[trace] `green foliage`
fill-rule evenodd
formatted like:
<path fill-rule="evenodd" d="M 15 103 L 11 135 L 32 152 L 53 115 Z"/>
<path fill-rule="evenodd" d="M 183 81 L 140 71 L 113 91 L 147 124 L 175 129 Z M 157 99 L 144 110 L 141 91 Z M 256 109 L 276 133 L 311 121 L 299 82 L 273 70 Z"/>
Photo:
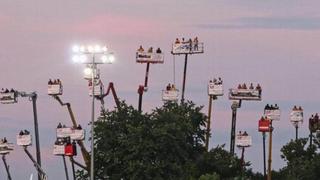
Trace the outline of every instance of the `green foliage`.
<path fill-rule="evenodd" d="M 176 103 L 166 103 L 163 107 L 155 109 L 151 114 L 142 114 L 131 106 L 121 103 L 121 109 L 105 113 L 105 117 L 96 122 L 95 133 L 95 163 L 97 175 L 104 177 L 108 176 L 112 179 L 187 179 L 192 176 L 198 170 L 194 163 L 205 150 L 203 146 L 205 132 L 204 128 L 206 116 L 200 112 L 202 107 L 198 107 L 190 102 L 179 105 Z"/>
<path fill-rule="evenodd" d="M 204 153 L 198 164 L 198 169 L 199 167 L 200 174 L 212 173 L 215 172 L 220 175 L 221 178 L 224 179 L 235 177 L 241 174 L 241 163 L 240 159 L 236 157 L 236 156 L 225 150 L 224 149 L 224 145 L 220 146 L 218 146 L 215 148 L 206 153 Z"/>
<path fill-rule="evenodd" d="M 220 176 L 216 173 L 212 173 L 214 174 L 207 174 L 200 176 L 199 180 L 220 180 Z"/>
<path fill-rule="evenodd" d="M 293 179 L 310 180 L 317 179 L 320 175 L 320 173 L 318 169 L 320 168 L 320 156 L 318 152 L 317 154 L 317 149 L 315 145 L 311 146 L 307 145 L 308 141 L 308 139 L 307 138 L 303 138 L 296 141 L 291 140 L 289 143 L 282 147 L 281 151 L 282 153 L 281 158 L 282 158 L 287 162 L 287 166 L 281 169 L 279 173 L 280 173 L 280 177 L 283 179 Z"/>

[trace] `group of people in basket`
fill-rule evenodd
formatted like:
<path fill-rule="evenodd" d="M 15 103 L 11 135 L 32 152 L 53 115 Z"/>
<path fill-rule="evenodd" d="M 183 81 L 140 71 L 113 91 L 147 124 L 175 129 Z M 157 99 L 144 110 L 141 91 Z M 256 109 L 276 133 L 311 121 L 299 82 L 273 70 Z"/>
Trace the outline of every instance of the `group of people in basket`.
<path fill-rule="evenodd" d="M 314 132 L 314 131 L 319 130 L 320 130 L 320 121 L 318 113 L 317 112 L 314 116 L 313 113 L 309 119 L 309 129 Z"/>
<path fill-rule="evenodd" d="M 63 83 L 59 80 L 61 79 L 55 79 L 53 80 L 49 79 L 48 84 L 49 85 L 60 85 Z"/>
<path fill-rule="evenodd" d="M 141 53 L 144 52 L 144 49 L 141 44 L 137 51 Z M 156 53 L 161 54 L 162 52 L 163 51 L 159 48 L 157 48 L 156 51 Z M 148 53 L 153 53 L 153 47 L 150 47 L 147 52 Z"/>
<path fill-rule="evenodd" d="M 273 105 L 275 106 L 267 104 L 264 109 L 265 110 L 279 110 L 279 108 L 277 104 Z"/>
<path fill-rule="evenodd" d="M 2 88 L 0 93 L 14 93 L 15 91 L 12 87 L 10 90 L 6 88 L 7 89 Z"/>
<path fill-rule="evenodd" d="M 60 122 L 57 127 L 57 129 L 62 128 L 67 128 L 67 126 L 66 125 L 62 125 Z M 76 127 L 77 130 L 81 130 L 82 128 L 80 124 Z"/>
<path fill-rule="evenodd" d="M 8 142 L 5 136 L 3 139 L 0 139 L 0 144 L 6 144 Z"/>
<path fill-rule="evenodd" d="M 240 131 L 239 130 L 238 136 L 248 136 L 248 134 L 245 130 L 244 132 Z"/>
<path fill-rule="evenodd" d="M 302 107 L 300 105 L 299 107 L 295 106 L 294 106 L 292 110 L 295 111 L 303 111 Z"/>
<path fill-rule="evenodd" d="M 20 136 L 26 135 L 30 135 L 30 132 L 27 130 L 21 130 L 19 133 Z"/>
<path fill-rule="evenodd" d="M 169 91 L 176 91 L 177 90 L 174 84 L 170 84 L 170 83 L 166 86 L 166 90 Z"/>
<path fill-rule="evenodd" d="M 251 90 L 255 90 L 253 89 L 261 91 L 262 89 L 260 85 L 261 84 L 257 84 L 256 88 L 255 86 L 254 88 L 253 83 L 250 83 L 249 89 Z M 241 84 L 238 85 L 238 89 L 248 89 L 246 84 L 245 83 L 241 85 Z"/>
<path fill-rule="evenodd" d="M 209 81 L 210 83 L 214 83 L 216 85 L 222 85 L 223 82 L 220 76 L 218 79 L 214 78 L 214 79 Z"/>
<path fill-rule="evenodd" d="M 187 44 L 189 45 L 189 49 L 192 50 L 192 49 L 196 51 L 198 51 L 199 47 L 198 43 L 199 45 L 198 37 L 195 37 L 192 41 L 191 37 L 189 40 L 185 40 L 183 37 L 181 40 L 178 38 L 176 38 L 175 43 L 175 45 L 182 44 Z"/>

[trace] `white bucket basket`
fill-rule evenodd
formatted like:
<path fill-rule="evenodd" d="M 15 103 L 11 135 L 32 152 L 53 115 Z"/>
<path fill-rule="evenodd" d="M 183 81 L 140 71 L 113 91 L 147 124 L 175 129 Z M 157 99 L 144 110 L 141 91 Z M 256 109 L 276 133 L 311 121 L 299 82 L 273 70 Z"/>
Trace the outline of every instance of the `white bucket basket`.
<path fill-rule="evenodd" d="M 192 54 L 203 53 L 204 51 L 204 47 L 203 43 L 198 42 L 198 43 L 191 42 L 193 43 L 187 42 L 181 42 L 179 43 L 174 43 L 172 46 L 172 54 L 176 55 L 183 54 Z"/>
<path fill-rule="evenodd" d="M 281 112 L 280 109 L 275 109 L 273 110 L 264 110 L 264 114 L 267 118 L 268 119 L 278 121 L 280 121 Z"/>
<path fill-rule="evenodd" d="M 84 140 L 85 138 L 85 130 L 83 129 L 72 129 L 72 133 L 70 135 L 71 140 Z"/>
<path fill-rule="evenodd" d="M 164 54 L 162 53 L 157 53 L 141 52 L 136 52 L 136 62 L 139 63 L 160 63 L 160 64 L 164 63 Z"/>
<path fill-rule="evenodd" d="M 230 89 L 229 92 L 229 99 L 232 100 L 252 100 L 261 101 L 261 90 L 251 89 Z"/>
<path fill-rule="evenodd" d="M 252 144 L 252 137 L 248 135 L 239 135 L 239 133 L 236 137 L 236 146 L 239 147 L 250 147 Z"/>
<path fill-rule="evenodd" d="M 16 94 L 13 92 L 9 92 L 7 93 L 0 93 L 0 102 L 3 104 L 9 104 L 16 103 L 17 101 Z"/>
<path fill-rule="evenodd" d="M 303 111 L 299 110 L 293 110 L 290 114 L 290 121 L 293 122 L 303 122 Z"/>
<path fill-rule="evenodd" d="M 65 153 L 65 145 L 63 144 L 61 145 L 54 145 L 53 150 L 53 154 L 56 155 L 64 155 Z"/>
<path fill-rule="evenodd" d="M 52 85 L 48 85 L 48 94 L 51 95 L 62 95 L 63 91 L 62 85 L 60 84 L 50 84 Z"/>
<path fill-rule="evenodd" d="M 165 101 L 176 101 L 178 100 L 179 92 L 178 90 L 163 90 L 162 93 L 162 100 Z"/>
<path fill-rule="evenodd" d="M 218 84 L 211 82 L 209 82 L 208 87 L 208 95 L 221 96 L 223 96 L 224 92 L 223 90 L 223 86 L 222 84 Z"/>
<path fill-rule="evenodd" d="M 28 135 L 17 135 L 17 145 L 22 146 L 28 146 L 32 145 L 32 137 L 29 133 Z"/>

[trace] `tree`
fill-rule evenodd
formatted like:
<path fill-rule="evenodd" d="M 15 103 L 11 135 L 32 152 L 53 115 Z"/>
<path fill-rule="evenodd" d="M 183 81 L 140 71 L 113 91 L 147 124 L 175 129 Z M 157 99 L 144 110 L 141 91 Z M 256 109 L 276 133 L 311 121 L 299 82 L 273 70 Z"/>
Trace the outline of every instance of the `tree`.
<path fill-rule="evenodd" d="M 239 176 L 241 176 L 242 171 L 241 164 L 241 160 L 233 154 L 232 154 L 224 149 L 224 145 L 211 149 L 209 152 L 204 153 L 198 163 L 199 175 L 216 173 L 223 179 L 227 179 Z"/>
<path fill-rule="evenodd" d="M 200 176 L 199 180 L 220 180 L 220 176 L 216 173 L 212 173 L 214 174 L 207 174 Z"/>
<path fill-rule="evenodd" d="M 203 145 L 205 134 L 205 124 L 206 116 L 201 111 L 202 107 L 197 106 L 191 102 L 179 104 L 175 103 L 166 103 L 161 107 L 154 110 L 149 114 L 143 114 L 131 106 L 127 106 L 123 101 L 120 108 L 115 110 L 106 112 L 104 117 L 99 118 L 95 125 L 95 170 L 96 176 L 113 179 L 191 179 L 195 177 L 198 171 L 196 164 L 197 161 L 205 151 Z M 85 174 L 80 177 L 86 178 Z"/>
<path fill-rule="evenodd" d="M 281 158 L 282 158 L 287 162 L 287 166 L 281 169 L 280 173 L 284 180 L 285 179 L 293 179 L 310 180 L 317 179 L 320 175 L 320 173 L 318 169 L 320 168 L 320 157 L 319 153 L 316 152 L 317 148 L 317 147 L 313 145 L 311 146 L 307 146 L 308 138 L 301 138 L 296 141 L 292 140 L 289 143 L 282 147 L 281 151 L 282 153 Z"/>

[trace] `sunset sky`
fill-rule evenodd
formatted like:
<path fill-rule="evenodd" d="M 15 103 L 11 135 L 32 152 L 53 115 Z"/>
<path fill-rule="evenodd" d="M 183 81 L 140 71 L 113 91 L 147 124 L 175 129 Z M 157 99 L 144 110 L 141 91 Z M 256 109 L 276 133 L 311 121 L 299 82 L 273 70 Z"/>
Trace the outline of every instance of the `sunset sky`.
<path fill-rule="evenodd" d="M 55 138 L 55 128 L 59 121 L 71 125 L 67 110 L 63 108 L 51 97 L 47 96 L 47 83 L 49 78 L 59 78 L 63 81 L 64 89 L 63 100 L 71 103 L 78 121 L 84 127 L 89 128 L 88 124 L 91 112 L 87 84 L 83 77 L 84 65 L 72 63 L 72 46 L 76 44 L 100 44 L 105 45 L 116 54 L 116 63 L 100 66 L 103 83 L 114 82 L 119 98 L 136 107 L 138 103 L 137 87 L 144 82 L 145 64 L 136 64 L 135 59 L 135 51 L 141 45 L 147 48 L 151 46 L 163 49 L 165 56 L 165 63 L 161 65 L 150 65 L 149 90 L 143 97 L 143 110 L 148 113 L 154 108 L 162 105 L 161 90 L 169 83 L 173 82 L 173 61 L 176 61 L 175 77 L 177 87 L 181 90 L 184 56 L 173 57 L 170 53 L 172 42 L 178 37 L 192 38 L 196 36 L 205 44 L 205 54 L 189 55 L 186 89 L 186 98 L 204 106 L 203 112 L 207 113 L 208 99 L 206 87 L 209 79 L 219 76 L 223 78 L 226 90 L 240 83 L 260 83 L 262 87 L 263 102 L 243 102 L 237 117 L 237 131 L 246 130 L 253 138 L 253 146 L 246 150 L 245 159 L 251 161 L 253 170 L 262 172 L 262 136 L 257 130 L 257 121 L 262 115 L 264 106 L 268 103 L 277 103 L 282 111 L 281 121 L 274 122 L 273 169 L 280 169 L 285 163 L 280 157 L 280 148 L 296 135 L 288 116 L 293 105 L 301 105 L 304 109 L 305 121 L 299 130 L 299 137 L 308 137 L 308 119 L 312 113 L 319 112 L 320 102 L 320 60 L 320 53 L 318 45 L 320 41 L 320 2 L 316 0 L 303 1 L 299 0 L 271 0 L 265 1 L 243 0 L 203 0 L 199 1 L 183 0 L 160 1 L 156 0 L 124 0 L 120 1 L 100 0 L 91 1 L 85 0 L 70 1 L 60 0 L 15 0 L 0 0 L 0 87 L 9 88 L 30 92 L 34 91 L 38 93 L 38 110 L 42 159 L 42 164 L 50 179 L 65 179 L 62 159 L 52 155 L 52 148 Z M 15 142 L 15 135 L 22 129 L 29 129 L 33 134 L 33 121 L 32 106 L 28 99 L 19 98 L 18 104 L 0 106 L 0 137 L 6 137 L 11 142 Z M 231 102 L 226 95 L 213 102 L 213 107 L 211 148 L 225 143 L 229 151 L 231 120 Z M 28 179 L 31 173 L 36 174 L 31 162 L 24 153 L 21 147 L 15 146 L 15 151 L 6 157 L 14 179 Z M 115 104 L 110 96 L 106 100 L 107 107 L 112 109 Z M 0 169 L 0 179 L 5 179 L 5 170 L 1 162 Z M 34 153 L 35 146 L 29 148 Z M 240 150 L 236 149 L 236 153 L 240 156 Z"/>

